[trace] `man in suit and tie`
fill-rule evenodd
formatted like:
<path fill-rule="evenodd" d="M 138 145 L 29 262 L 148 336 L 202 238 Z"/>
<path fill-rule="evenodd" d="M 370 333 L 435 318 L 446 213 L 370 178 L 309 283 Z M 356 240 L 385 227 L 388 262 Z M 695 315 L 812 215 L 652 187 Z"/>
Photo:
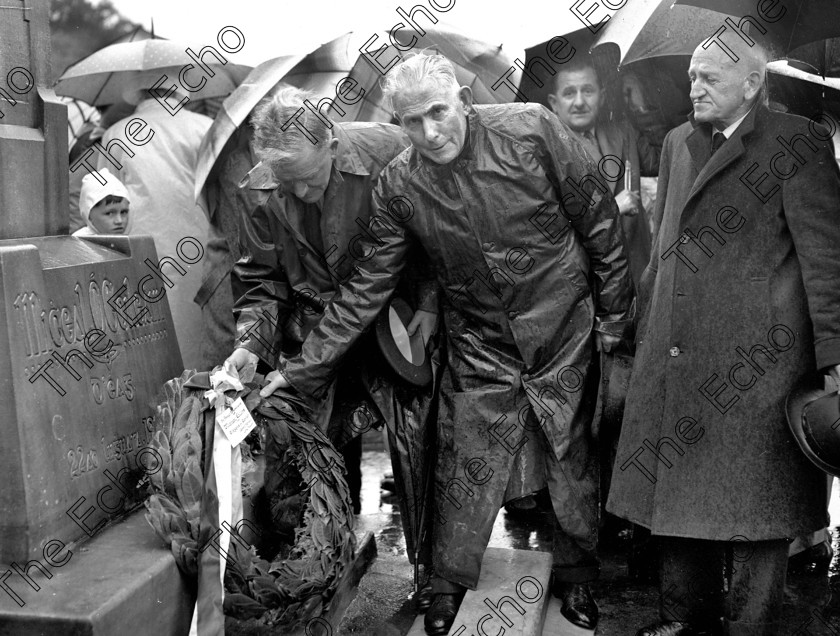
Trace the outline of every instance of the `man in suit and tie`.
<path fill-rule="evenodd" d="M 611 188 L 620 212 L 627 248 L 632 278 L 637 285 L 650 256 L 651 237 L 647 218 L 642 207 L 640 195 L 640 176 L 657 176 L 659 164 L 659 150 L 638 133 L 628 121 L 614 122 L 599 121 L 599 115 L 604 102 L 605 93 L 590 55 L 578 54 L 560 68 L 554 78 L 553 92 L 548 95 L 548 104 L 561 121 L 568 126 L 597 164 L 607 157 L 613 158 L 599 164 L 603 184 Z M 621 170 L 629 163 L 630 169 L 630 189 L 626 188 L 627 179 Z"/>
<path fill-rule="evenodd" d="M 803 373 L 819 370 L 840 378 L 840 172 L 834 160 L 830 131 L 805 118 L 769 111 L 764 99 L 766 54 L 758 45 L 727 41 L 727 50 L 712 40 L 698 46 L 689 65 L 693 111 L 689 122 L 671 131 L 664 141 L 655 214 L 656 242 L 639 290 L 640 322 L 636 355 L 607 509 L 647 528 L 661 539 L 660 622 L 640 630 L 636 636 L 670 636 L 694 634 L 777 634 L 783 600 L 789 538 L 826 526 L 826 478 L 799 451 L 786 423 L 784 398 Z"/>

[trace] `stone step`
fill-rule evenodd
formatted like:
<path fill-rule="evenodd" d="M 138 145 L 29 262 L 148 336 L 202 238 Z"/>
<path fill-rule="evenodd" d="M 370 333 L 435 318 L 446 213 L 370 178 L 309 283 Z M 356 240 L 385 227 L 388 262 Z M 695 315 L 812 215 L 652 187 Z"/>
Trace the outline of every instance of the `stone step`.
<path fill-rule="evenodd" d="M 538 636 L 551 633 L 542 631 L 551 596 L 549 585 L 552 561 L 552 555 L 544 552 L 495 548 L 488 548 L 485 553 L 477 589 L 467 591 L 449 636 L 477 636 L 481 634 L 504 634 L 508 636 Z M 407 636 L 424 636 L 423 616 L 419 615 L 410 629 Z"/>
<path fill-rule="evenodd" d="M 35 590 L 7 564 L 0 566 L 1 582 L 25 603 L 21 607 L 7 590 L 0 591 L 0 636 L 113 636 L 121 634 L 136 636 L 184 636 L 188 635 L 194 600 L 169 550 L 165 548 L 145 519 L 141 509 L 124 520 L 103 530 L 89 541 L 77 547 L 69 547 L 73 554 L 58 568 L 43 559 L 38 560 L 39 566 L 30 561 L 27 573 L 39 590 Z M 54 564 L 64 561 L 68 554 L 66 549 L 47 551 Z M 46 576 L 38 567 L 43 567 L 52 578 Z"/>

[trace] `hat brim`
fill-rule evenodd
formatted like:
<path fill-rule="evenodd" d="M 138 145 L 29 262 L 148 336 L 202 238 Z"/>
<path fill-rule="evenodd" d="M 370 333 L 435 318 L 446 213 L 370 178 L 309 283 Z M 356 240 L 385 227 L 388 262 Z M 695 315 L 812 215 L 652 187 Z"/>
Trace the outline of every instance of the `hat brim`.
<path fill-rule="evenodd" d="M 836 392 L 835 390 L 826 390 L 824 386 L 823 374 L 816 372 L 811 372 L 800 378 L 789 393 L 786 399 L 785 408 L 789 427 L 798 445 L 807 458 L 816 466 L 828 474 L 840 478 L 840 466 L 828 463 L 815 453 L 806 435 L 803 425 L 803 417 L 805 409 L 809 404 L 820 398 Z"/>
<path fill-rule="evenodd" d="M 376 339 L 384 357 L 393 371 L 402 379 L 415 386 L 426 387 L 432 380 L 432 372 L 431 363 L 423 342 L 422 335 L 418 329 L 412 337 L 407 334 L 407 327 L 413 318 L 414 313 L 403 299 L 394 297 L 377 318 L 375 328 Z M 406 358 L 403 351 L 411 355 L 411 360 Z"/>

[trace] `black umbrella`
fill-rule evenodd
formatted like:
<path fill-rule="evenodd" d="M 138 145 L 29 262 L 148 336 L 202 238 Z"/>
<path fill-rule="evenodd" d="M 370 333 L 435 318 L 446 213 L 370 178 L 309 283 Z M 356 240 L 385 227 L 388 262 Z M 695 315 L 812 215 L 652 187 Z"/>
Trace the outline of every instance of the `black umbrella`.
<path fill-rule="evenodd" d="M 429 565 L 431 560 L 431 546 L 433 515 L 432 503 L 433 499 L 434 460 L 436 443 L 437 397 L 440 380 L 440 350 L 431 345 L 429 355 L 432 373 L 432 386 L 422 389 L 400 380 L 389 383 L 380 383 L 377 389 L 372 389 L 372 396 L 385 421 L 396 490 L 400 504 L 401 518 L 409 559 L 414 566 L 415 594 L 419 587 L 419 564 Z"/>
<path fill-rule="evenodd" d="M 725 23 L 726 15 L 721 15 L 721 25 L 728 30 L 719 36 L 725 40 L 728 31 L 729 38 L 741 38 L 733 29 L 743 27 L 753 39 L 759 34 L 765 35 L 781 49 L 777 52 L 784 56 L 798 47 L 813 42 L 840 36 L 840 3 L 835 0 L 787 0 L 783 2 L 769 3 L 752 0 L 676 0 L 675 5 L 690 5 L 737 17 Z"/>

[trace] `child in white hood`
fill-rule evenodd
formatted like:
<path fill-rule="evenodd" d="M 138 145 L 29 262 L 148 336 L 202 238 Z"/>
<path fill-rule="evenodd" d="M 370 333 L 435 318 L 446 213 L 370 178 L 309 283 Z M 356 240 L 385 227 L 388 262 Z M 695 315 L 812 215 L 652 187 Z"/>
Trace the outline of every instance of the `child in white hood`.
<path fill-rule="evenodd" d="M 102 168 L 96 173 L 107 182 L 103 185 L 97 178 L 97 174 L 89 173 L 83 177 L 79 204 L 79 208 L 82 218 L 86 221 L 86 226 L 74 232 L 72 236 L 88 236 L 98 234 L 125 234 L 128 225 L 129 205 L 129 198 L 127 188 L 106 168 Z"/>

